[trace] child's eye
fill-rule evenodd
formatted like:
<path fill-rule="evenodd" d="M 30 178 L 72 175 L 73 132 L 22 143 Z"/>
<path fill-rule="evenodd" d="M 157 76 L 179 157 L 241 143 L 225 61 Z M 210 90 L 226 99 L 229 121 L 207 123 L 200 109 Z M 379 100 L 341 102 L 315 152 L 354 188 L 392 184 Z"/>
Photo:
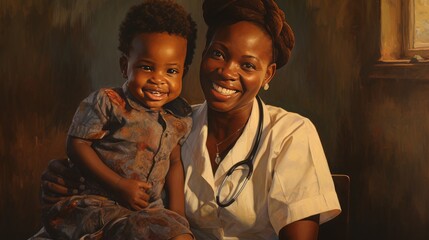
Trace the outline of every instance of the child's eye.
<path fill-rule="evenodd" d="M 139 68 L 145 71 L 151 71 L 154 69 L 150 66 L 146 65 L 143 65 L 139 66 Z"/>
<path fill-rule="evenodd" d="M 221 52 L 218 50 L 214 50 L 211 52 L 211 56 L 216 59 L 223 59 L 223 55 L 222 52 Z"/>
<path fill-rule="evenodd" d="M 177 69 L 168 69 L 167 72 L 169 74 L 178 74 L 179 72 L 179 70 Z"/>
<path fill-rule="evenodd" d="M 256 66 L 254 64 L 250 63 L 245 63 L 242 65 L 244 69 L 249 70 L 256 70 Z"/>

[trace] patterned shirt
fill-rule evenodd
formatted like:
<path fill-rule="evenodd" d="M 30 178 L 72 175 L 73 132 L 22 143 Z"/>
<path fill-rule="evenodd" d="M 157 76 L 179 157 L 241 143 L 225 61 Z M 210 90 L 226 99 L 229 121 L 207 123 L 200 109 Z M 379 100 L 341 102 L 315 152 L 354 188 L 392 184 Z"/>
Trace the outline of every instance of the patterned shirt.
<path fill-rule="evenodd" d="M 165 107 L 159 111 L 153 111 L 139 104 L 129 91 L 126 83 L 120 88 L 107 88 L 94 92 L 82 101 L 76 112 L 68 133 L 71 136 L 93 141 L 92 147 L 104 163 L 122 177 L 144 181 L 152 184 L 150 202 L 160 201 L 161 193 L 169 167 L 170 154 L 175 146 L 183 143 L 190 131 L 192 121 L 188 112 L 179 116 L 177 109 Z M 82 194 L 94 194 L 114 198 L 98 184 L 87 175 L 87 188 Z M 186 109 L 191 107 L 180 98 L 172 101 L 183 105 Z"/>

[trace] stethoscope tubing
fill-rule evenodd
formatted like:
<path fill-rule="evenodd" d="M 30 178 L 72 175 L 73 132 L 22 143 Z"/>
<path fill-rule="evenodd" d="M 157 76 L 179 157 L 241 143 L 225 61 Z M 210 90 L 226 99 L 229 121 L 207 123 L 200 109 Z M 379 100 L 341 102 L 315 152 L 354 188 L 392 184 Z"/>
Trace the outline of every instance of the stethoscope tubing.
<path fill-rule="evenodd" d="M 262 101 L 259 96 L 256 96 L 257 101 L 259 110 L 259 118 L 256 138 L 250 154 L 246 159 L 235 164 L 228 170 L 221 184 L 218 189 L 218 192 L 216 196 L 216 201 L 219 207 L 226 207 L 230 205 L 235 201 L 242 191 L 246 185 L 248 180 L 250 179 L 253 173 L 253 162 L 257 152 L 261 137 L 262 133 L 263 119 L 264 112 L 263 110 Z M 226 182 L 227 178 L 234 172 L 237 167 L 242 165 L 246 165 L 249 167 L 249 171 L 246 177 L 242 186 L 237 193 L 233 196 L 231 200 L 225 203 L 221 203 L 219 199 L 220 192 L 222 188 Z"/>

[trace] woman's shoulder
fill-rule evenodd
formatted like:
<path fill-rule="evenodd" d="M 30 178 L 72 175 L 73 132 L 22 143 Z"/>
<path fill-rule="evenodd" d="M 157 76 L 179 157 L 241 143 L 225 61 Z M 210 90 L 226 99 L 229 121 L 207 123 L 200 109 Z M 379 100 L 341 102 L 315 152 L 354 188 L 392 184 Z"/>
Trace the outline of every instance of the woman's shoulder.
<path fill-rule="evenodd" d="M 295 131 L 298 129 L 309 129 L 313 130 L 314 126 L 310 119 L 298 113 L 288 111 L 280 107 L 269 105 L 265 105 L 266 108 L 269 115 L 271 127 L 274 129 L 280 129 L 284 132 L 285 131 Z"/>
<path fill-rule="evenodd" d="M 280 122 L 278 123 L 287 122 L 300 122 L 311 121 L 306 117 L 302 116 L 301 114 L 289 111 L 277 106 L 269 105 L 265 105 L 271 120 L 274 122 Z"/>

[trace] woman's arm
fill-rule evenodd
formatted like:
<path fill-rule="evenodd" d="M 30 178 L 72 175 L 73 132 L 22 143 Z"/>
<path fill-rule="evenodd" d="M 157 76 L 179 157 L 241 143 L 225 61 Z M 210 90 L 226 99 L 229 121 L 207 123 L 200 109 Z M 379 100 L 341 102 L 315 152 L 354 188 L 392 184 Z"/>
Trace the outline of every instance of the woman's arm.
<path fill-rule="evenodd" d="M 80 169 L 88 172 L 105 186 L 116 193 L 123 203 L 136 210 L 140 210 L 148 206 L 148 202 L 149 197 L 145 190 L 151 187 L 149 184 L 144 182 L 131 179 L 126 179 L 120 176 L 106 165 L 105 165 L 91 146 L 92 142 L 78 138 L 69 136 L 67 140 L 67 151 L 69 156 Z"/>
<path fill-rule="evenodd" d="M 168 208 L 173 211 L 174 211 L 183 216 L 185 216 L 184 207 L 184 172 L 183 165 L 181 159 L 181 149 L 179 144 L 173 150 L 170 156 L 170 167 L 166 177 L 166 186 L 169 200 L 169 204 Z"/>
<path fill-rule="evenodd" d="M 280 230 L 279 235 L 279 240 L 317 240 L 318 238 L 319 222 L 319 215 L 315 215 L 289 224 L 285 226 Z"/>

